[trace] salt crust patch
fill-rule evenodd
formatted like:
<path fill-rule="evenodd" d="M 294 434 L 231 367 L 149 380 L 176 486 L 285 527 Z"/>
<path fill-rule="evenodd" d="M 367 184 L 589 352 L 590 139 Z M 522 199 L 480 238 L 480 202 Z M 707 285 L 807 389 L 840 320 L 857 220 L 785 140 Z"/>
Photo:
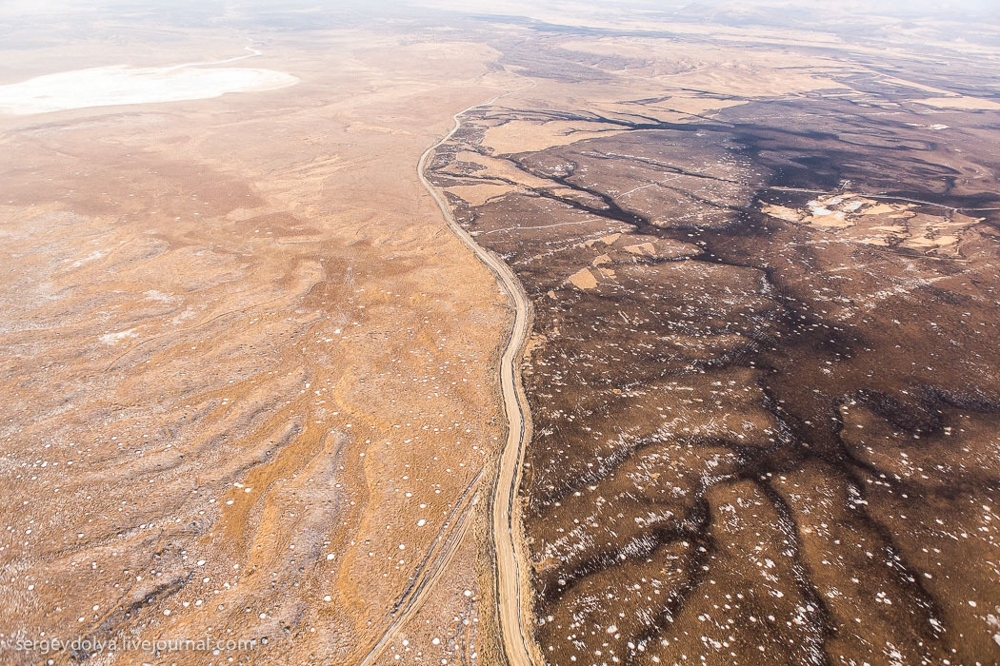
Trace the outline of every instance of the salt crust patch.
<path fill-rule="evenodd" d="M 180 66 L 139 68 L 124 66 L 112 66 L 71 71 L 40 76 L 19 83 L 0 86 L 0 113 L 16 115 L 28 115 L 83 108 L 181 101 L 215 98 L 231 92 L 254 92 L 274 90 L 295 85 L 300 79 L 276 70 L 248 68 L 208 68 L 185 65 Z"/>

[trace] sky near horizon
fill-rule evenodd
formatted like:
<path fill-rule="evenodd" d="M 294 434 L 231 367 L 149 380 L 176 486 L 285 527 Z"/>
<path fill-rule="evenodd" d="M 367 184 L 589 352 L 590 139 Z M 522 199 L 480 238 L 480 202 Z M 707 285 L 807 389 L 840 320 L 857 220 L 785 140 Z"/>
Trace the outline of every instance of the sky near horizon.
<path fill-rule="evenodd" d="M 732 7 L 744 11 L 762 7 L 773 8 L 787 8 L 799 11 L 836 9 L 844 11 L 900 13 L 909 16 L 922 13 L 944 14 L 953 13 L 997 13 L 1000 9 L 996 0 L 842 0 L 833 4 L 826 0 L 680 0 L 494 0 L 203 0 L 196 2 L 187 0 L 187 4 L 204 8 L 217 7 L 221 13 L 244 9 L 290 10 L 340 8 L 347 6 L 388 8 L 401 5 L 446 9 L 471 13 L 517 13 L 524 16 L 539 11 L 626 11 L 669 13 L 680 10 L 702 9 L 706 11 Z M 83 4 L 75 0 L 2 0 L 0 4 L 0 17 L 61 15 L 109 10 L 155 10 L 159 7 L 172 8 L 185 4 L 185 0 L 98 0 Z"/>
<path fill-rule="evenodd" d="M 66 40 L 96 38 L 119 27 L 157 27 L 177 30 L 234 29 L 250 34 L 261 30 L 300 31 L 359 28 L 377 31 L 401 20 L 413 25 L 445 25 L 471 17 L 498 16 L 515 17 L 540 24 L 596 31 L 661 31 L 688 24 L 701 31 L 717 25 L 724 31 L 758 27 L 787 29 L 833 35 L 837 39 L 861 43 L 890 37 L 896 23 L 915 22 L 906 28 L 936 33 L 937 42 L 972 43 L 991 49 L 1000 46 L 1000 0 L 723 0 L 488 0 L 95 0 L 90 4 L 73 0 L 0 0 L 0 28 L 9 33 L 8 48 L 57 43 Z"/>

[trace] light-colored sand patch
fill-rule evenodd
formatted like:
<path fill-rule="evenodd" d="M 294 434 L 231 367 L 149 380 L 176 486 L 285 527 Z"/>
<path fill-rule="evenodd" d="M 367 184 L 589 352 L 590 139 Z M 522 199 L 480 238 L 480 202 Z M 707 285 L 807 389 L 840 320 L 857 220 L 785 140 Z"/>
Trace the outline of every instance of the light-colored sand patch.
<path fill-rule="evenodd" d="M 747 104 L 747 100 L 721 99 L 716 99 L 704 97 L 672 97 L 672 98 L 658 105 L 651 105 L 651 107 L 662 106 L 671 110 L 694 115 L 695 114 L 701 115 L 709 112 L 718 111 L 733 107 Z"/>
<path fill-rule="evenodd" d="M 641 60 L 655 59 L 659 62 L 644 73 L 646 77 L 657 81 L 666 90 L 692 89 L 717 94 L 720 98 L 744 97 L 748 98 L 796 93 L 814 90 L 848 90 L 848 86 L 829 75 L 842 72 L 847 68 L 824 57 L 799 57 L 791 67 L 787 57 L 780 54 L 761 51 L 749 52 L 744 48 L 713 45 L 711 49 L 693 47 L 685 43 L 642 38 L 623 39 L 603 39 L 569 40 L 562 45 L 567 49 L 609 56 L 629 57 Z M 709 106 L 704 111 L 717 107 L 721 100 L 705 99 Z M 677 101 L 673 99 L 661 103 L 670 108 Z M 699 112 L 696 106 L 691 108 L 691 113 Z"/>
<path fill-rule="evenodd" d="M 804 224 L 812 225 L 818 228 L 833 229 L 842 229 L 854 226 L 854 223 L 843 218 L 830 216 L 831 217 L 812 217 L 804 220 Z"/>
<path fill-rule="evenodd" d="M 144 293 L 145 299 L 152 301 L 166 303 L 173 303 L 177 301 L 177 297 L 166 294 L 156 290 L 149 290 Z"/>
<path fill-rule="evenodd" d="M 136 68 L 125 66 L 112 66 L 64 72 L 36 77 L 19 83 L 0 86 L 0 113 L 16 115 L 28 115 L 83 108 L 156 103 L 215 98 L 231 92 L 257 92 L 274 90 L 291 86 L 299 81 L 296 77 L 276 70 L 244 68 L 215 68 L 181 65 L 180 66 Z"/>
<path fill-rule="evenodd" d="M 802 221 L 802 215 L 795 210 L 787 207 L 774 204 L 766 204 L 762 206 L 762 212 L 774 218 L 789 222 L 798 223 Z"/>
<path fill-rule="evenodd" d="M 882 80 L 887 83 L 903 86 L 933 94 L 944 96 L 950 96 L 954 94 L 951 91 L 931 86 L 902 78 L 890 76 L 883 76 Z"/>
<path fill-rule="evenodd" d="M 652 256 L 656 255 L 656 247 L 650 242 L 649 242 L 627 246 L 623 248 L 626 252 L 637 255 Z"/>
<path fill-rule="evenodd" d="M 473 206 L 481 206 L 491 200 L 502 196 L 517 189 L 507 185 L 499 185 L 483 184 L 485 185 L 453 186 L 448 188 L 448 192 L 459 197 L 468 203 Z"/>
<path fill-rule="evenodd" d="M 721 95 L 726 93 L 749 98 L 775 96 L 818 90 L 845 89 L 845 85 L 835 80 L 823 77 L 812 71 L 803 69 L 798 71 L 764 68 L 759 68 L 752 64 L 734 63 L 730 65 L 719 66 L 711 65 L 690 72 L 669 77 L 670 81 L 676 85 L 691 88 L 695 88 Z"/>
<path fill-rule="evenodd" d="M 846 218 L 844 212 L 840 211 L 827 211 L 822 214 L 815 213 L 810 217 L 804 220 L 804 224 L 810 224 L 817 227 L 832 229 L 839 229 L 854 226 L 855 222 Z"/>
<path fill-rule="evenodd" d="M 587 290 L 596 288 L 598 284 L 597 280 L 593 274 L 589 269 L 585 268 L 569 277 L 569 282 L 581 290 Z"/>
<path fill-rule="evenodd" d="M 1000 110 L 1000 103 L 988 100 L 964 96 L 962 97 L 941 97 L 916 100 L 920 104 L 937 108 L 942 108 L 966 110 Z"/>
<path fill-rule="evenodd" d="M 926 251 L 931 250 L 942 250 L 946 253 L 955 253 L 955 247 L 962 238 L 957 234 L 983 220 L 956 213 L 949 219 L 934 215 L 916 214 L 907 224 L 907 235 L 901 244 L 902 247 Z"/>
<path fill-rule="evenodd" d="M 633 103 L 621 103 L 609 105 L 595 105 L 596 108 L 608 114 L 633 113 L 638 110 L 645 115 L 651 115 L 668 122 L 688 123 L 699 120 L 699 116 L 708 116 L 728 108 L 748 104 L 748 100 L 728 99 L 721 99 L 710 97 L 693 97 L 677 96 L 658 102 L 643 103 L 640 107 Z"/>
<path fill-rule="evenodd" d="M 911 237 L 902 242 L 900 246 L 907 248 L 921 250 L 925 250 L 934 248 L 938 246 L 938 242 L 937 239 L 922 237 L 913 238 Z"/>
<path fill-rule="evenodd" d="M 863 211 L 868 215 L 880 215 L 897 212 L 898 208 L 887 204 L 878 204 Z"/>
<path fill-rule="evenodd" d="M 491 174 L 515 182 L 524 187 L 530 189 L 550 187 L 551 181 L 530 175 L 518 169 L 505 160 L 494 158 L 470 151 L 464 151 L 456 155 L 456 161 L 469 163 L 483 166 L 490 170 Z"/>
<path fill-rule="evenodd" d="M 122 340 L 129 338 L 133 338 L 137 336 L 135 329 L 130 329 L 115 333 L 110 333 L 100 336 L 100 341 L 106 345 L 113 346 Z"/>
<path fill-rule="evenodd" d="M 968 227 L 985 221 L 986 217 L 975 217 L 956 212 L 952 214 L 951 225 L 963 229 Z"/>
<path fill-rule="evenodd" d="M 809 202 L 804 209 L 800 210 L 774 204 L 762 204 L 761 211 L 776 218 L 837 233 L 844 240 L 865 245 L 884 247 L 896 246 L 907 249 L 948 256 L 958 256 L 963 231 L 984 220 L 954 212 L 946 216 L 915 212 L 913 204 L 902 202 L 880 202 L 851 193 L 823 195 Z"/>
<path fill-rule="evenodd" d="M 635 241 L 653 237 L 641 235 L 615 233 L 598 239 L 589 240 L 583 244 L 587 247 L 592 247 L 599 243 L 609 246 L 613 246 L 624 237 L 623 245 L 616 248 L 632 255 L 660 259 L 674 259 L 698 254 L 701 250 L 697 246 L 690 244 L 668 239 L 656 239 L 640 242 Z M 619 263 L 623 260 L 633 263 L 631 259 L 624 258 L 620 255 L 602 254 L 595 259 L 591 266 L 597 267 L 609 264 Z"/>
<path fill-rule="evenodd" d="M 604 130 L 594 131 L 594 123 L 583 125 L 579 123 L 561 122 L 540 123 L 525 121 L 513 121 L 503 125 L 488 128 L 481 145 L 491 148 L 498 154 L 506 154 L 538 151 L 553 147 L 567 145 L 586 139 L 617 134 L 625 130 Z"/>

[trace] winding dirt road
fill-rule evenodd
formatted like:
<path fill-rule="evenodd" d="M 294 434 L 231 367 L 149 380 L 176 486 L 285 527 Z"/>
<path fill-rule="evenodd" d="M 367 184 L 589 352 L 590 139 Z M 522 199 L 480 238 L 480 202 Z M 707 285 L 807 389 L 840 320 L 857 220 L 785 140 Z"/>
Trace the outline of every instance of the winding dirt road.
<path fill-rule="evenodd" d="M 421 156 L 417 168 L 420 181 L 434 198 L 452 230 L 495 275 L 514 305 L 515 317 L 508 343 L 501 357 L 501 385 L 505 411 L 509 426 L 507 443 L 502 453 L 494 495 L 492 531 L 495 545 L 497 572 L 497 608 L 504 649 L 510 666 L 531 666 L 535 662 L 529 611 L 525 607 L 527 601 L 520 592 L 527 586 L 521 563 L 525 561 L 520 533 L 519 506 L 516 499 L 522 473 L 523 451 L 531 435 L 531 421 L 517 366 L 529 329 L 529 300 L 510 268 L 501 260 L 480 246 L 456 221 L 444 197 L 425 176 L 426 166 L 438 148 L 451 139 L 461 127 L 461 117 L 473 109 L 491 104 L 504 95 L 500 95 L 488 101 L 470 107 L 454 115 L 454 126 L 450 132 Z"/>

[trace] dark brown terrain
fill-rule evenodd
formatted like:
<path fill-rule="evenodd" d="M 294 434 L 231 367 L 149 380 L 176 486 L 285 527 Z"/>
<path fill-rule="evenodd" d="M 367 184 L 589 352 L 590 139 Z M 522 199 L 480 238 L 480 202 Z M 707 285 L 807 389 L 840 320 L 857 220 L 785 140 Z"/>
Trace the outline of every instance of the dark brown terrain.
<path fill-rule="evenodd" d="M 682 664 L 959 665 L 1000 664 L 1000 557 L 995 529 L 1000 478 L 1000 356 L 997 352 L 1000 210 L 1000 22 L 939 11 L 878 14 L 879 0 L 797 10 L 785 0 L 597 3 L 580 0 L 190 2 L 14 3 L 0 8 L 0 386 L 4 408 L 0 425 L 0 664 L 543 665 Z M 530 416 L 510 374 L 527 321 L 524 295 L 492 256 L 482 264 L 449 219 L 443 197 L 475 240 L 507 261 L 531 298 L 532 334 L 521 366 Z M 219 650 L 128 647 L 123 642 L 204 640 L 242 642 Z M 104 647 L 25 648 L 19 641 L 101 640 Z"/>
<path fill-rule="evenodd" d="M 972 61 L 955 61 L 966 75 L 928 61 L 878 60 L 846 52 L 814 92 L 744 95 L 737 107 L 722 92 L 671 91 L 641 99 L 553 98 L 535 90 L 468 114 L 464 129 L 437 155 L 432 178 L 451 193 L 457 217 L 479 242 L 507 259 L 534 304 L 534 333 L 522 368 L 535 426 L 522 488 L 538 615 L 537 640 L 549 663 L 872 664 L 987 664 L 1000 660 L 1000 548 L 996 532 L 1000 478 L 1000 356 L 996 349 L 1000 303 L 1000 194 L 998 190 L 1000 115 L 989 99 L 999 91 Z M 623 87 L 621 70 L 662 71 L 669 67 L 652 52 L 642 60 L 589 57 L 554 39 L 534 45 L 538 85 L 587 91 Z M 675 105 L 699 100 L 714 111 L 682 113 Z"/>

